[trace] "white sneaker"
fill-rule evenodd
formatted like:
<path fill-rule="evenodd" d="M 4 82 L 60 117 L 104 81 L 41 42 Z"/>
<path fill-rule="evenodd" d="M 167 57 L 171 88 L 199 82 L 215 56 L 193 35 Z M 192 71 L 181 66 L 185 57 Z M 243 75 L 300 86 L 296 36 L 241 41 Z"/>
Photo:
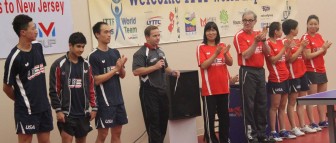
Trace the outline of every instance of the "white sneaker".
<path fill-rule="evenodd" d="M 312 122 L 310 126 L 313 130 L 314 129 L 317 131 L 321 131 L 322 130 L 317 124 L 313 123 Z"/>
<path fill-rule="evenodd" d="M 296 138 L 296 136 L 292 134 L 291 133 L 291 132 L 285 130 L 281 130 L 279 134 L 281 138 L 286 138 L 291 139 Z"/>
<path fill-rule="evenodd" d="M 318 131 L 315 129 L 310 128 L 308 125 L 304 125 L 303 129 L 302 127 L 301 130 L 302 131 L 306 133 L 314 133 Z"/>
<path fill-rule="evenodd" d="M 296 136 L 300 136 L 305 135 L 305 133 L 301 131 L 300 130 L 299 128 L 295 127 L 290 131 Z"/>
<path fill-rule="evenodd" d="M 270 138 L 277 142 L 282 142 L 283 140 L 279 135 L 277 132 L 271 132 L 270 134 Z"/>

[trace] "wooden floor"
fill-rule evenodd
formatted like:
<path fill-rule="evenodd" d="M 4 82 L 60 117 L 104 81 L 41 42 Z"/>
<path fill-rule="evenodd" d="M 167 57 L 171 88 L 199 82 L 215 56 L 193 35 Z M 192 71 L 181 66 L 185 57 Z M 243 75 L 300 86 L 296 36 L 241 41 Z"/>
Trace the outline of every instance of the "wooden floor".
<path fill-rule="evenodd" d="M 284 139 L 284 141 L 280 143 L 329 143 L 329 139 L 328 128 L 322 128 L 324 129 L 320 132 L 315 133 L 307 134 L 303 136 L 298 137 L 295 139 Z M 319 120 L 317 112 L 315 106 L 314 111 L 314 116 L 315 121 L 317 121 Z M 198 143 L 206 143 L 203 140 L 203 136 L 199 136 L 198 139 Z M 286 118 L 286 129 L 290 129 L 290 126 L 288 121 Z M 308 118 L 306 117 L 305 121 L 308 122 Z M 298 125 L 298 121 L 296 116 L 296 122 Z"/>

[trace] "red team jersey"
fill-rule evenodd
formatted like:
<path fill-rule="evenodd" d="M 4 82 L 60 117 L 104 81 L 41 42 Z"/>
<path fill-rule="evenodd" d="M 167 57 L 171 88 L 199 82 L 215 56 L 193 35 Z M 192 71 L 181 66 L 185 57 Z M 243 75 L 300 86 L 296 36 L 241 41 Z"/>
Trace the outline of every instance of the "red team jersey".
<path fill-rule="evenodd" d="M 266 61 L 267 67 L 269 71 L 269 75 L 268 80 L 272 82 L 276 82 L 279 83 L 284 81 L 288 79 L 289 75 L 289 73 L 286 64 L 285 54 L 283 54 L 281 58 L 274 64 L 272 64 L 266 57 Z M 272 57 L 277 55 L 284 47 L 284 45 L 281 39 L 276 40 L 276 43 L 274 43 L 268 39 L 267 42 L 270 48 L 270 54 L 266 56 L 268 57 Z"/>
<path fill-rule="evenodd" d="M 302 54 L 303 53 L 300 53 L 296 60 L 291 63 L 287 63 L 287 67 L 289 71 L 290 74 L 289 79 L 294 79 L 302 77 L 305 73 L 306 72 L 306 68 Z M 291 53 L 288 54 L 292 55 L 299 49 L 301 41 L 298 39 L 292 39 L 295 41 L 296 45 L 296 46 L 290 49 Z M 283 43 L 288 40 L 285 37 L 283 40 Z"/>
<path fill-rule="evenodd" d="M 325 73 L 326 71 L 324 63 L 324 54 L 321 54 L 316 57 L 312 59 L 308 60 L 305 60 L 305 64 L 307 68 L 307 71 L 321 73 Z M 302 37 L 302 39 L 306 39 L 310 42 L 309 43 L 306 47 L 306 49 L 310 49 L 311 53 L 313 53 L 321 49 L 324 43 L 324 41 L 321 35 L 317 33 L 316 32 L 315 36 L 312 36 L 306 33 Z"/>
<path fill-rule="evenodd" d="M 259 42 L 257 47 L 254 53 L 249 59 L 245 59 L 242 57 L 242 53 L 250 47 L 254 42 L 254 37 L 260 33 L 260 31 L 254 31 L 250 34 L 247 33 L 242 30 L 240 30 L 234 37 L 234 45 L 236 49 L 238 56 L 237 54 L 238 60 L 238 65 L 241 66 L 248 66 L 253 67 L 262 68 L 264 64 L 264 55 L 262 52 L 262 42 Z"/>
<path fill-rule="evenodd" d="M 208 96 L 212 95 L 225 94 L 229 93 L 229 74 L 227 69 L 227 65 L 225 63 L 225 59 L 224 55 L 222 51 L 216 58 L 212 64 L 206 69 L 204 69 L 200 68 L 201 72 L 202 80 L 202 96 Z M 206 45 L 202 43 L 197 47 L 197 51 L 196 54 L 198 62 L 198 66 L 200 66 L 204 61 L 208 59 L 216 52 L 217 46 L 212 46 Z M 226 47 L 224 43 L 219 43 L 219 45 L 224 45 L 222 46 Z M 230 53 L 228 51 L 227 55 L 231 57 Z"/>

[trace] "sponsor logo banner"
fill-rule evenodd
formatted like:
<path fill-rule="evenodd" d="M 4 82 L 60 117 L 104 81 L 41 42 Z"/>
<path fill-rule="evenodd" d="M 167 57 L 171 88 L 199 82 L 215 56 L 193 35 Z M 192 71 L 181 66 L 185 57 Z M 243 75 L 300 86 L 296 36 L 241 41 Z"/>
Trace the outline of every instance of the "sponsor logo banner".
<path fill-rule="evenodd" d="M 60 53 L 68 51 L 68 45 L 67 41 L 69 36 L 73 30 L 73 26 L 71 8 L 71 1 L 65 0 L 2 0 L 0 3 L 0 33 L 3 33 L 0 39 L 0 43 L 2 43 L 2 48 L 0 54 L 0 58 L 6 58 L 10 52 L 12 48 L 16 45 L 18 41 L 18 37 L 14 31 L 12 27 L 12 22 L 15 16 L 20 14 L 24 14 L 28 15 L 33 18 L 35 25 L 38 34 L 36 38 L 36 41 L 41 43 L 44 48 L 43 50 L 44 54 L 49 54 Z"/>
<path fill-rule="evenodd" d="M 183 41 L 198 40 L 203 39 L 204 27 L 208 21 L 215 21 L 220 31 L 220 37 L 234 36 L 234 34 L 242 28 L 242 15 L 245 11 L 250 10 L 254 11 L 257 15 L 258 19 L 254 29 L 259 29 L 266 24 L 275 21 L 279 21 L 290 18 L 295 18 L 296 0 L 275 1 L 263 0 L 237 0 L 233 1 L 217 0 L 163 0 L 92 0 L 88 0 L 91 25 L 93 25 L 99 21 L 106 21 L 112 28 L 111 32 L 112 36 L 110 46 L 114 48 L 138 46 L 143 44 L 145 42 L 144 29 L 149 25 L 153 25 L 158 26 L 161 32 L 161 36 L 160 43 L 167 43 Z M 97 46 L 97 41 L 93 38 L 93 47 Z"/>

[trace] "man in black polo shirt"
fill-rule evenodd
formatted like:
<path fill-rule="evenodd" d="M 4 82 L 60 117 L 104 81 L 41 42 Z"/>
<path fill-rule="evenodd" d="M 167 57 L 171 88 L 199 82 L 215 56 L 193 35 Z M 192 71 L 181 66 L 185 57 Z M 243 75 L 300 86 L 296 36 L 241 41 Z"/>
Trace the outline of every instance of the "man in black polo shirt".
<path fill-rule="evenodd" d="M 148 26 L 144 31 L 146 42 L 133 56 L 133 64 L 132 68 L 134 76 L 139 76 L 140 80 L 140 98 L 144 119 L 149 141 L 149 143 L 163 143 L 166 132 L 168 120 L 168 98 L 165 92 L 166 84 L 165 79 L 166 73 L 178 77 L 181 73 L 178 71 L 172 70 L 168 65 L 165 56 L 164 52 L 158 46 L 160 39 L 160 33 L 159 29 L 155 26 Z"/>
<path fill-rule="evenodd" d="M 18 142 L 21 143 L 32 142 L 32 134 L 37 134 L 38 142 L 41 143 L 50 143 L 50 132 L 53 128 L 51 110 L 47 95 L 45 76 L 45 68 L 46 64 L 43 53 L 43 46 L 39 43 L 31 43 L 36 40 L 37 32 L 35 25 L 31 17 L 22 14 L 15 17 L 12 24 L 14 30 L 19 37 L 19 42 L 11 51 L 6 60 L 5 66 L 3 90 L 8 97 L 14 101 L 14 113 L 16 129 L 16 132 L 18 136 Z"/>

